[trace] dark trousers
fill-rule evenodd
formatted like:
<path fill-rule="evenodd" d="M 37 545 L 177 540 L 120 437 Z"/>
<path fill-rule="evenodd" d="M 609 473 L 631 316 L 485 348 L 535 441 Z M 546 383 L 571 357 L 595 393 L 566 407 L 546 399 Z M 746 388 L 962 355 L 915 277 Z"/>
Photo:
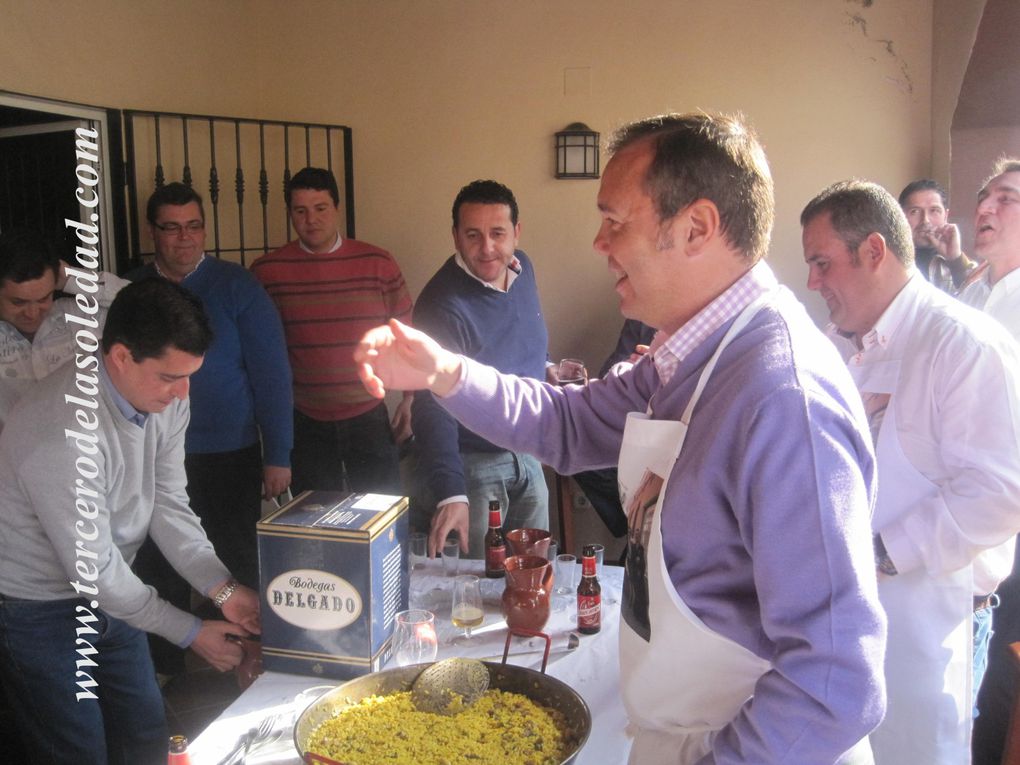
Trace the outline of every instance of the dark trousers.
<path fill-rule="evenodd" d="M 623 537 L 627 532 L 627 518 L 620 501 L 616 467 L 597 470 L 585 471 L 571 476 L 582 490 L 597 513 L 614 537 Z"/>
<path fill-rule="evenodd" d="M 72 765 L 159 765 L 166 761 L 168 736 L 163 702 L 150 660 L 144 633 L 94 608 L 81 598 L 50 601 L 3 600 L 0 604 L 0 670 L 4 688 L 27 745 L 27 757 L 13 761 L 6 745 L 0 747 L 6 761 Z"/>
<path fill-rule="evenodd" d="M 190 506 L 201 520 L 203 527 L 219 558 L 238 581 L 258 591 L 259 587 L 256 526 L 261 514 L 262 463 L 260 445 L 256 444 L 243 449 L 227 452 L 187 455 L 185 460 Z M 148 537 L 136 556 L 134 571 L 142 580 L 156 588 L 162 598 L 185 611 L 190 611 L 191 586 L 171 567 L 153 541 Z M 165 674 L 178 674 L 184 671 L 184 651 L 160 637 L 151 636 L 150 641 L 157 670 Z"/>
<path fill-rule="evenodd" d="M 346 420 L 322 421 L 311 418 L 295 410 L 294 417 L 294 446 L 292 452 L 292 490 L 295 495 L 304 490 L 322 490 L 368 492 L 402 495 L 398 452 L 389 422 L 389 417 L 386 405 L 381 403 L 370 411 Z"/>

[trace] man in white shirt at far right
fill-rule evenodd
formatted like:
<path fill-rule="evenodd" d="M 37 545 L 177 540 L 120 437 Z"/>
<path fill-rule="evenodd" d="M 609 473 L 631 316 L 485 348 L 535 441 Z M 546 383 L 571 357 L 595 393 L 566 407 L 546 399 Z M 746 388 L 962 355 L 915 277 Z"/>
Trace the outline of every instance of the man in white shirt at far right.
<path fill-rule="evenodd" d="M 997 319 L 1016 339 L 1020 341 L 1020 158 L 1003 158 L 996 163 L 990 176 L 979 191 L 975 216 L 975 238 L 974 251 L 984 262 L 958 293 L 959 299 Z M 988 669 L 978 700 L 978 714 L 974 727 L 974 765 L 999 765 L 1018 681 L 1008 650 L 1009 643 L 1020 640 L 1020 576 L 1015 563 L 1013 573 L 997 588 L 1000 604 L 995 611 L 995 629 L 987 655 Z"/>
<path fill-rule="evenodd" d="M 802 214 L 804 256 L 809 269 L 808 286 L 826 299 L 832 324 L 830 335 L 840 349 L 861 394 L 875 442 L 878 470 L 878 495 L 872 519 L 879 595 L 889 622 L 885 669 L 888 697 L 886 718 L 870 737 L 877 765 L 966 765 L 970 762 L 973 707 L 973 632 L 992 617 L 988 600 L 1012 566 L 1013 544 L 1020 522 L 1020 348 L 996 322 L 953 299 L 924 280 L 915 267 L 910 227 L 896 200 L 878 184 L 850 180 L 830 186 L 807 205 Z"/>
<path fill-rule="evenodd" d="M 1015 338 L 1020 339 L 1020 158 L 1003 158 L 997 162 L 990 177 L 979 192 L 975 217 L 975 237 L 974 252 L 984 262 L 961 289 L 958 295 L 960 300 L 991 315 L 1004 325 Z"/>

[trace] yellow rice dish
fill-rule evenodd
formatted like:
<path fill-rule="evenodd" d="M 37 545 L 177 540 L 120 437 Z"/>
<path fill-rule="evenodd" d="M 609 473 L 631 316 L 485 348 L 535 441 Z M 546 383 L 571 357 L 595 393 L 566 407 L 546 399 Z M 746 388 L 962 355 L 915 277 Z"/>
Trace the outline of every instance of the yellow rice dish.
<path fill-rule="evenodd" d="M 440 715 L 419 711 L 413 705 L 410 692 L 401 692 L 385 696 L 371 696 L 344 710 L 315 729 L 309 739 L 308 751 L 348 765 L 419 765 L 426 762 L 442 765 L 559 765 L 568 751 L 565 719 L 561 713 L 536 703 L 521 694 L 489 689 L 473 706 L 455 715 Z"/>

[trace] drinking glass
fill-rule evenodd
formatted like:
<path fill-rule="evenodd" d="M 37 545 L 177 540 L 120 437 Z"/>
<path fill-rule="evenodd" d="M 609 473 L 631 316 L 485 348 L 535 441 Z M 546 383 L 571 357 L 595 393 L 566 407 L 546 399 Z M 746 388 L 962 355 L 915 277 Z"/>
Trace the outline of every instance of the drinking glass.
<path fill-rule="evenodd" d="M 457 534 L 450 534 L 444 543 L 442 550 L 442 558 L 444 574 L 447 576 L 456 576 L 458 571 L 460 550 L 459 538 Z"/>
<path fill-rule="evenodd" d="M 576 555 L 564 553 L 557 556 L 555 561 L 554 578 L 555 583 L 554 594 L 567 595 L 573 592 L 574 588 L 574 581 L 576 565 Z"/>
<path fill-rule="evenodd" d="M 596 574 L 603 588 L 603 599 L 606 605 L 613 605 L 617 603 L 617 599 L 613 595 L 611 589 L 606 586 L 603 576 L 603 569 L 605 549 L 603 544 L 596 544 L 592 546 L 595 548 L 596 566 Z"/>
<path fill-rule="evenodd" d="M 471 630 L 484 622 L 484 613 L 479 581 L 479 577 L 472 575 L 460 575 L 455 579 L 452 600 L 451 616 L 453 625 L 466 631 L 463 635 L 458 637 L 453 642 L 459 645 L 469 644 L 472 639 Z"/>
<path fill-rule="evenodd" d="M 596 575 L 601 583 L 603 572 L 604 554 L 605 550 L 604 545 L 597 543 L 591 546 L 594 548 L 596 561 Z"/>
<path fill-rule="evenodd" d="M 555 567 L 555 562 L 557 557 L 558 551 L 558 544 L 555 540 L 551 540 L 548 549 L 547 558 Z"/>
<path fill-rule="evenodd" d="M 573 384 L 583 384 L 587 382 L 588 377 L 584 362 L 578 359 L 564 358 L 559 363 L 557 370 L 557 378 L 560 385 Z"/>
<path fill-rule="evenodd" d="M 419 568 L 425 561 L 427 557 L 427 535 L 422 532 L 414 532 L 409 535 L 409 564 L 412 570 Z"/>
<path fill-rule="evenodd" d="M 396 626 L 394 636 L 394 660 L 397 666 L 434 662 L 437 656 L 438 644 L 434 621 L 434 614 L 426 610 L 415 609 L 398 612 L 396 616 Z"/>

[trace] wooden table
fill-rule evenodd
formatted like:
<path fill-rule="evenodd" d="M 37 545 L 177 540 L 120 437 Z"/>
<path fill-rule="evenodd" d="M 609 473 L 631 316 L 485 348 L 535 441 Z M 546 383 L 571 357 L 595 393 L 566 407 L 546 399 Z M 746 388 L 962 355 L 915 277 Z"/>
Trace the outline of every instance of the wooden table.
<path fill-rule="evenodd" d="M 595 636 L 582 636 L 580 645 L 575 651 L 551 656 L 547 673 L 567 683 L 584 698 L 592 713 L 592 732 L 575 761 L 578 765 L 612 765 L 626 762 L 631 742 L 626 732 L 627 720 L 619 691 L 618 635 L 619 631 L 619 604 L 623 573 L 621 567 L 605 566 L 600 580 L 603 587 L 603 629 Z M 191 744 L 192 765 L 217 765 L 246 731 L 270 714 L 280 714 L 282 737 L 274 744 L 248 757 L 246 765 L 301 765 L 291 737 L 294 718 L 313 700 L 337 681 L 324 686 L 319 678 L 268 672 L 261 676 Z M 452 578 L 443 576 L 440 560 L 419 563 L 411 577 L 411 607 L 431 609 L 436 615 L 440 659 L 456 655 L 499 660 L 507 628 L 498 608 L 504 580 L 482 580 L 486 616 L 484 624 L 473 632 L 478 642 L 466 649 L 448 642 L 461 632 L 450 623 Z M 576 628 L 576 607 L 574 595 L 560 595 L 553 598 L 553 611 L 546 628 L 553 640 L 553 647 L 566 645 L 568 633 Z M 541 654 L 511 655 L 509 662 L 539 670 Z M 483 566 L 480 561 L 461 561 L 461 573 L 481 573 Z M 528 650 L 530 641 L 517 641 L 511 651 Z M 576 566 L 575 585 L 580 576 L 580 566 Z"/>

